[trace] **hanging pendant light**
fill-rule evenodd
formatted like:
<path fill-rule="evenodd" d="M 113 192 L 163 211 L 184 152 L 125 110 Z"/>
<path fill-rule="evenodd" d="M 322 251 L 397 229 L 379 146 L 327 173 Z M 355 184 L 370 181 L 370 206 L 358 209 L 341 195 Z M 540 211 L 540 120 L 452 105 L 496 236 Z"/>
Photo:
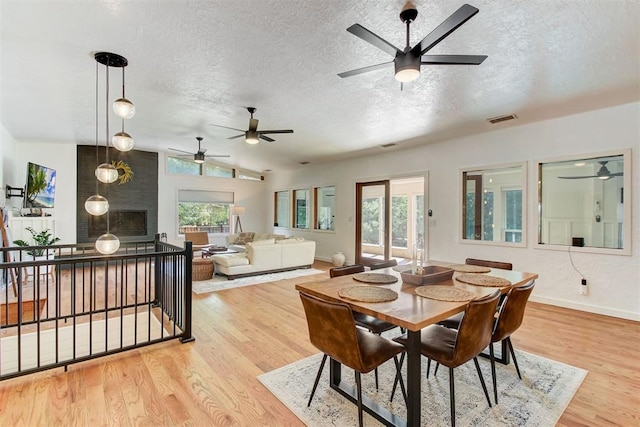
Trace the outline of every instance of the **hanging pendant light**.
<path fill-rule="evenodd" d="M 85 202 L 85 209 L 90 215 L 99 216 L 108 212 L 109 204 L 107 199 L 99 194 L 98 187 L 98 182 L 96 182 L 96 194 L 89 197 Z M 96 92 L 95 96 L 96 102 L 96 132 L 95 136 L 96 146 L 96 165 L 99 162 L 98 157 L 99 153 L 98 140 L 98 124 L 99 120 L 98 107 L 99 90 L 98 89 L 98 62 L 96 62 Z"/>
<path fill-rule="evenodd" d="M 98 166 L 95 171 L 95 175 L 97 179 L 101 182 L 106 183 L 111 183 L 115 182 L 118 178 L 118 172 L 116 168 L 112 164 L 108 163 L 103 163 Z"/>
<path fill-rule="evenodd" d="M 103 254 L 113 254 L 118 250 L 120 246 L 120 242 L 117 236 L 113 234 L 107 232 L 96 239 L 95 247 L 97 251 Z"/>
<path fill-rule="evenodd" d="M 125 97 L 125 70 L 124 70 L 127 65 L 127 61 L 125 58 L 121 58 L 124 60 L 122 67 L 122 97 L 113 102 L 113 110 L 115 114 L 119 117 L 123 119 L 129 119 L 135 116 L 135 108 L 134 104 Z"/>
<path fill-rule="evenodd" d="M 112 139 L 112 143 L 114 147 L 120 151 L 124 152 L 129 151 L 134 148 L 134 141 L 132 137 L 128 134 L 123 131 L 115 134 Z"/>

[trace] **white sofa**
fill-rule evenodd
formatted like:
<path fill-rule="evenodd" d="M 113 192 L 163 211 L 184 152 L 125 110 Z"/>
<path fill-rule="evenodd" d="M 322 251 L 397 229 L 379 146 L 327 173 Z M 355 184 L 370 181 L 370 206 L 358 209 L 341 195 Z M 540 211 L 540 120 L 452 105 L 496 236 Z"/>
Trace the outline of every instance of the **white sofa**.
<path fill-rule="evenodd" d="M 246 243 L 246 252 L 230 254 L 218 254 L 211 257 L 215 266 L 215 274 L 225 275 L 229 279 L 273 272 L 291 270 L 301 268 L 310 268 L 314 262 L 316 245 L 314 241 L 297 238 L 292 238 L 276 240 L 272 238 Z"/>
<path fill-rule="evenodd" d="M 285 235 L 267 233 L 244 232 L 240 233 L 231 234 L 226 236 L 226 240 L 228 249 L 237 251 L 238 252 L 246 252 L 246 245 L 248 242 L 252 242 L 265 240 L 272 239 L 276 241 L 287 238 Z"/>

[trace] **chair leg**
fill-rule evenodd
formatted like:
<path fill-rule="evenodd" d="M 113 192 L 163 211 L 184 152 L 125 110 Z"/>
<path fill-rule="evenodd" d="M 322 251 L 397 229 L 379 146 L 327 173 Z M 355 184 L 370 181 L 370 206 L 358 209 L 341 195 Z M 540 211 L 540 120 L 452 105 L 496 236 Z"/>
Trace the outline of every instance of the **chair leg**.
<path fill-rule="evenodd" d="M 490 353 L 491 369 L 493 386 L 495 403 L 498 404 L 497 383 L 496 377 L 495 360 L 494 350 L 493 343 L 489 344 Z"/>
<path fill-rule="evenodd" d="M 363 427 L 363 421 L 362 400 L 361 380 L 361 376 L 360 372 L 356 371 L 355 374 L 356 378 L 357 390 L 357 405 L 358 409 L 359 427 Z"/>
<path fill-rule="evenodd" d="M 477 358 L 478 357 L 474 357 L 474 362 L 480 381 L 486 398 L 488 403 L 489 407 L 493 407 L 492 406 L 488 392 L 486 386 L 483 376 L 481 372 Z"/>
<path fill-rule="evenodd" d="M 521 375 L 517 361 L 512 343 L 509 336 L 508 338 L 507 336 L 506 341 L 510 350 L 510 353 L 513 359 L 516 370 L 519 378 L 522 379 Z"/>
<path fill-rule="evenodd" d="M 437 361 L 436 366 L 434 370 L 434 378 L 437 374 L 437 372 L 440 364 Z"/>
<path fill-rule="evenodd" d="M 428 380 L 430 371 L 431 359 L 429 358 L 427 358 L 427 368 L 426 377 Z"/>
<path fill-rule="evenodd" d="M 312 399 L 314 395 L 320 378 L 326 361 L 328 356 L 326 355 L 328 354 L 324 354 L 316 377 L 315 380 L 307 406 L 309 407 L 311 403 Z"/>
<path fill-rule="evenodd" d="M 376 390 L 377 392 L 379 388 L 378 375 L 378 368 L 375 368 L 374 372 L 375 380 L 375 384 Z"/>
<path fill-rule="evenodd" d="M 454 368 L 449 368 L 450 391 L 450 400 L 451 422 L 451 427 L 455 427 L 455 398 L 454 375 Z"/>

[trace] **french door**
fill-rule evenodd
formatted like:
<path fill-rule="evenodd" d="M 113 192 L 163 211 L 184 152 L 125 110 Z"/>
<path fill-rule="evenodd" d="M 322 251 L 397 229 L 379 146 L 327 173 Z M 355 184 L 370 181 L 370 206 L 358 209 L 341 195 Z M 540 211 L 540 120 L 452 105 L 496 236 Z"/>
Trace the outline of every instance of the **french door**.
<path fill-rule="evenodd" d="M 368 265 L 376 261 L 389 259 L 391 245 L 390 236 L 391 210 L 390 205 L 391 201 L 390 180 L 385 180 L 360 183 L 356 183 L 356 253 L 355 262 Z"/>

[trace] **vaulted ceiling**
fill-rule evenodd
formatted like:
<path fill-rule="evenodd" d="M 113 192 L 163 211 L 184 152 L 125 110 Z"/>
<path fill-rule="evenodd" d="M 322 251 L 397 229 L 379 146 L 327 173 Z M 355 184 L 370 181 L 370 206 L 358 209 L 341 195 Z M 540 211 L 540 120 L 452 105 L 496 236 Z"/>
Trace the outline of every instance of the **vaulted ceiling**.
<path fill-rule="evenodd" d="M 136 1 L 104 0 L 100 1 L 2 0 L 0 4 L 1 105 L 0 122 L 16 140 L 95 145 L 95 51 L 110 51 L 127 57 L 126 94 L 136 105 L 137 115 L 125 124 L 140 150 L 165 151 L 170 147 L 195 152 L 199 135 L 208 154 L 229 154 L 228 164 L 259 171 L 295 169 L 305 160 L 314 164 L 385 150 L 382 144 L 399 143 L 392 150 L 640 100 L 640 3 L 634 0 L 536 0 L 500 2 L 488 0 L 471 1 L 480 11 L 428 53 L 489 55 L 480 66 L 424 65 L 418 79 L 403 86 L 394 79 L 393 67 L 346 78 L 337 77 L 338 73 L 391 60 L 387 54 L 345 30 L 356 22 L 402 49 L 405 44 L 405 25 L 398 19 L 404 0 L 357 0 L 293 1 L 278 0 Z M 412 47 L 462 5 L 460 0 L 415 0 L 419 15 L 411 27 Z M 228 140 L 239 132 L 210 125 L 247 129 L 250 120 L 246 107 L 255 107 L 260 129 L 293 129 L 295 133 L 270 135 L 277 141 L 248 145 L 243 138 Z M 519 119 L 492 125 L 485 119 L 515 113 Z M 121 73 L 112 69 L 112 95 L 120 94 Z M 111 120 L 113 132 L 119 131 L 119 121 Z M 100 130 L 100 144 L 106 139 Z"/>

